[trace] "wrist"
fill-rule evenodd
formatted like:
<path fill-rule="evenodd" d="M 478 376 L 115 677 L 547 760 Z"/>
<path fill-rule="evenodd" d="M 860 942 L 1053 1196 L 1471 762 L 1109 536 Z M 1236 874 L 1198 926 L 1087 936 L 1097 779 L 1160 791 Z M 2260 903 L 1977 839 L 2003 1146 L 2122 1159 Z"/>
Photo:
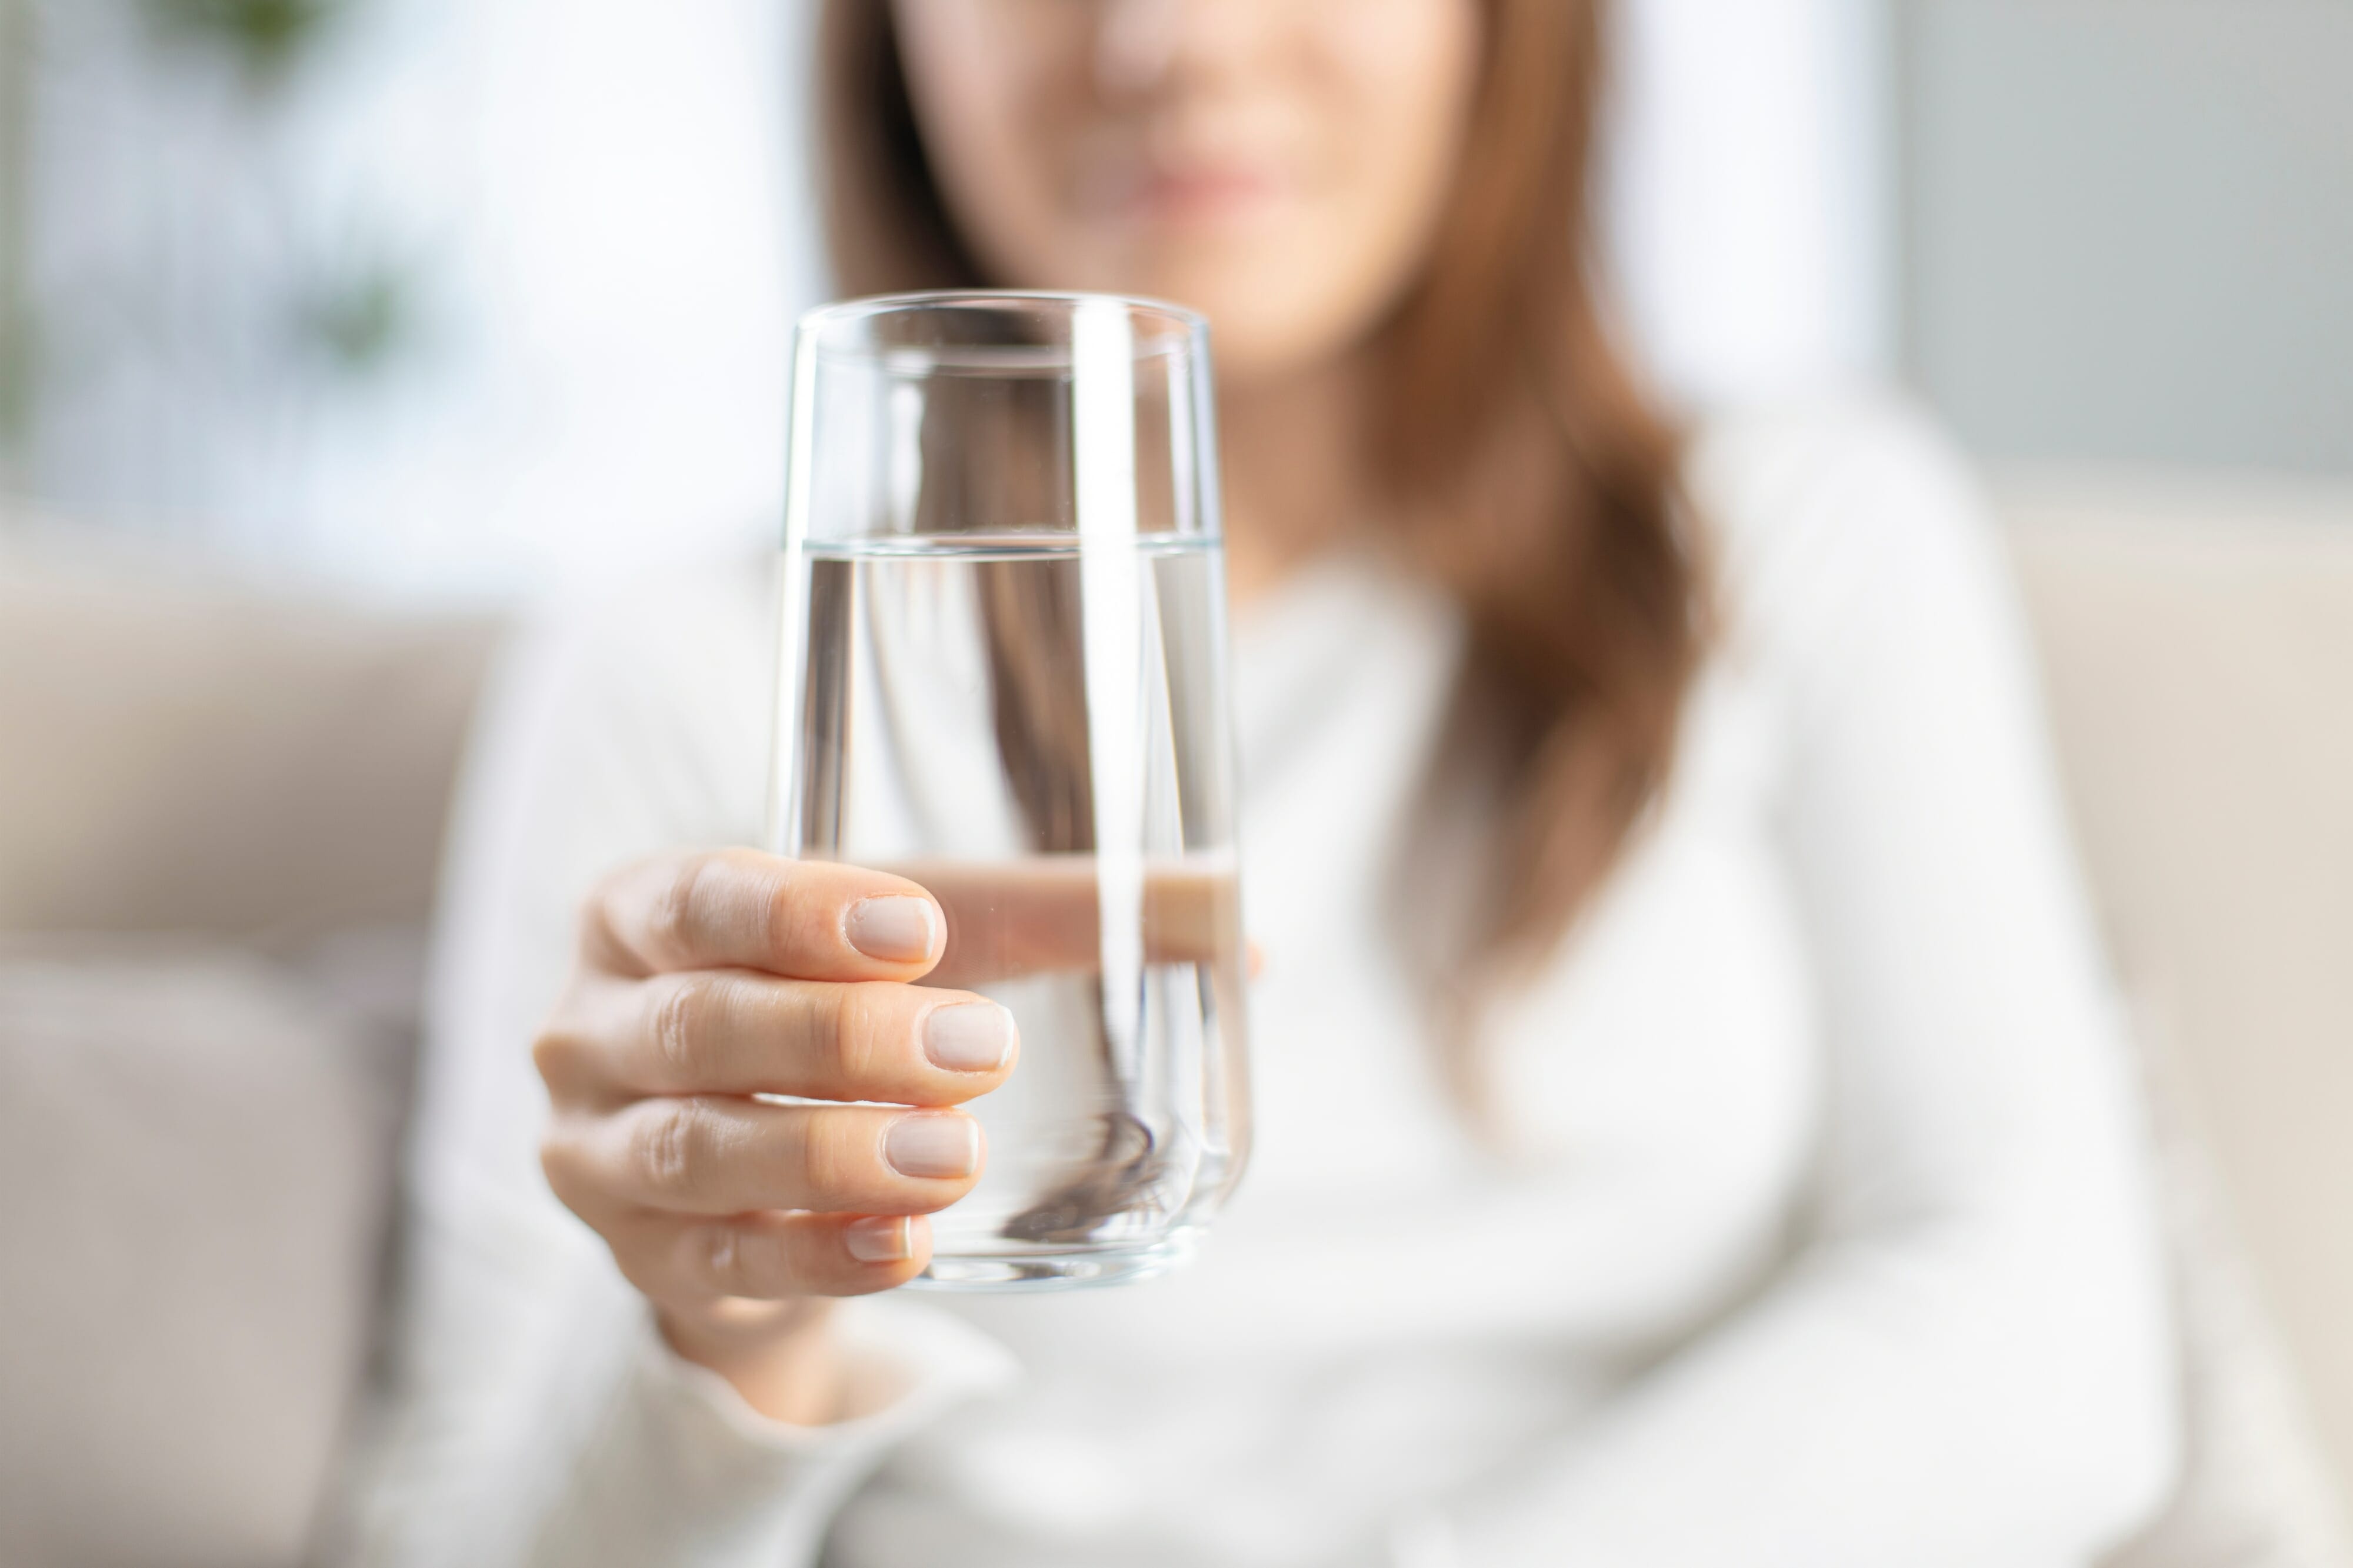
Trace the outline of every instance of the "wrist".
<path fill-rule="evenodd" d="M 780 1302 L 733 1300 L 688 1308 L 658 1306 L 656 1321 L 666 1342 L 680 1357 L 718 1373 L 759 1415 L 782 1424 L 808 1426 L 825 1426 L 853 1415 L 846 1363 L 831 1327 L 831 1301 L 816 1298 Z"/>

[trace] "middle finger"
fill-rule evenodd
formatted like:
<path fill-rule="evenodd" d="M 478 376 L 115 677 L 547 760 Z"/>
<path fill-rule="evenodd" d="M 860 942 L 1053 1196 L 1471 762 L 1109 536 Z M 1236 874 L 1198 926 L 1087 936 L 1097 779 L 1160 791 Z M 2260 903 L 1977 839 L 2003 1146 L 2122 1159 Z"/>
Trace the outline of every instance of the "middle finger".
<path fill-rule="evenodd" d="M 1018 1032 L 1008 1009 L 974 994 L 883 982 L 827 983 L 778 979 L 742 969 L 681 973 L 600 985 L 578 997 L 571 1018 L 559 1019 L 540 1044 L 540 1061 L 552 1077 L 634 1096 L 780 1094 L 802 1098 L 934 1106 L 954 1105 L 987 1092 L 1003 1081 L 1018 1048 Z"/>
<path fill-rule="evenodd" d="M 882 1106 L 776 1105 L 748 1099 L 697 1098 L 642 1100 L 607 1116 L 575 1116 L 557 1124 L 543 1151 L 549 1178 L 565 1202 L 719 1215 L 769 1210 L 896 1215 L 927 1214 L 946 1207 L 968 1192 L 984 1164 L 984 1142 L 978 1121 L 958 1110 L 901 1110 Z"/>

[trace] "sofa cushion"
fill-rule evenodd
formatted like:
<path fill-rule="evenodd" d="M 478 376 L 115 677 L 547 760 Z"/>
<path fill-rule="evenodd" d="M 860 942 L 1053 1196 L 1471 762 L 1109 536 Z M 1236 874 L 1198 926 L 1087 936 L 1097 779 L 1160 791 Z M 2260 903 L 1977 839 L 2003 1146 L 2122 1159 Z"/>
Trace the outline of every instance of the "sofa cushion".
<path fill-rule="evenodd" d="M 2042 474 L 2011 480 L 2005 495 L 2081 840 L 2116 958 L 2149 1020 L 2178 1051 L 2184 1101 L 2213 1158 L 2220 1188 L 2265 1307 L 2277 1318 L 2343 1491 L 2353 1487 L 2353 1226 L 2344 1222 L 2353 1185 L 2353 488 Z"/>
<path fill-rule="evenodd" d="M 2353 1539 L 2348 1539 L 2339 1500 L 2313 1436 L 2304 1400 L 2226 1212 L 2223 1194 L 2189 1098 L 2179 1052 L 2157 1020 L 2143 1018 L 2140 1029 L 2154 1117 L 2160 1185 L 2181 1354 L 2179 1369 L 2184 1441 L 2179 1479 L 2164 1509 L 2133 1540 L 2104 1560 L 2099 1568 L 2353 1568 Z"/>
<path fill-rule="evenodd" d="M 0 930 L 195 930 L 247 934 L 426 918 L 449 786 L 492 634 L 486 616 L 405 614 L 353 602 L 246 588 L 171 555 L 0 518 Z"/>
<path fill-rule="evenodd" d="M 299 1563 L 365 1366 L 383 1254 L 406 1062 L 398 1031 L 331 999 L 312 976 L 234 949 L 146 939 L 28 942 L 0 941 L 0 1563 L 194 1567 Z M 375 969 L 385 995 L 403 992 L 415 967 L 398 937 L 386 956 L 346 939 L 327 958 L 341 980 Z"/>

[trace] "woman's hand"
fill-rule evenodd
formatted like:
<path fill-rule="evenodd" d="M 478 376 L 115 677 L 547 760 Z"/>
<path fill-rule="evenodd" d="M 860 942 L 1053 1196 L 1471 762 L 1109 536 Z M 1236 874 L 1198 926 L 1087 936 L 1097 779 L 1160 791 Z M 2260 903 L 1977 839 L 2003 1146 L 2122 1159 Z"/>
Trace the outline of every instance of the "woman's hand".
<path fill-rule="evenodd" d="M 649 1299 L 674 1349 L 729 1378 L 754 1406 L 776 1418 L 812 1424 L 839 1417 L 849 1400 L 823 1332 L 822 1299 L 890 1289 L 921 1271 L 930 1253 L 929 1215 L 970 1190 L 985 1158 L 979 1124 L 955 1107 L 998 1086 L 1011 1068 L 1018 1043 L 1010 1013 L 976 994 L 913 985 L 941 957 L 947 930 L 942 910 L 918 884 L 884 873 L 733 850 L 660 858 L 628 868 L 603 883 L 584 910 L 576 973 L 533 1047 L 554 1109 L 542 1159 L 554 1193 L 608 1242 L 624 1275 Z M 883 1104 L 784 1105 L 753 1098 L 762 1094 Z"/>

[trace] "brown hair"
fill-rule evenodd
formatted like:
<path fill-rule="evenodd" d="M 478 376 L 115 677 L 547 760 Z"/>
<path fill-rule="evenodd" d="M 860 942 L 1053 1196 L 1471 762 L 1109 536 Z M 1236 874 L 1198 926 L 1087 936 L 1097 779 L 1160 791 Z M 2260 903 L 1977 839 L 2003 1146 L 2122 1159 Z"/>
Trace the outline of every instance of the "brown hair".
<path fill-rule="evenodd" d="M 1681 710 L 1704 643 L 1703 576 L 1677 489 L 1679 438 L 1645 399 L 1612 342 L 1590 275 L 1592 155 L 1603 66 L 1603 0 L 1489 0 L 1483 79 L 1449 208 L 1423 271 L 1373 342 L 1379 374 L 1371 454 L 1382 494 L 1401 500 L 1394 543 L 1461 606 L 1469 641 L 1447 757 L 1481 779 L 1480 915 L 1440 970 L 1471 991 L 1525 970 L 1555 948 L 1660 791 L 1671 764 Z M 952 223 L 925 157 L 886 3 L 827 0 L 818 57 L 823 187 L 835 277 L 852 294 L 987 285 Z M 1459 1088 L 1476 1088 L 1467 1052 L 1450 1054 Z"/>

